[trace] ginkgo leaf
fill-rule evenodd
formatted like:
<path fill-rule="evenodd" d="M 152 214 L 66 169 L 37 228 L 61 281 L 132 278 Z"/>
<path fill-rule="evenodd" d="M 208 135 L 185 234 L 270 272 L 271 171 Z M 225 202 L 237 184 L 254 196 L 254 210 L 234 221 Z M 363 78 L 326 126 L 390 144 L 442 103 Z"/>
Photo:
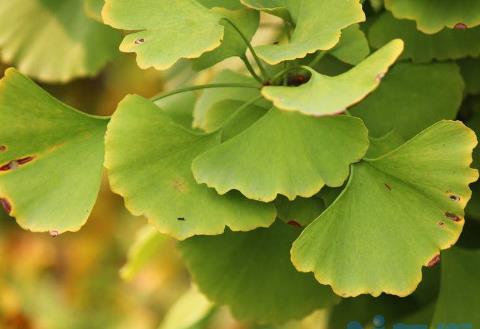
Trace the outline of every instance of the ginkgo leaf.
<path fill-rule="evenodd" d="M 350 164 L 360 160 L 368 148 L 368 133 L 360 119 L 344 116 L 334 116 L 317 118 L 295 113 L 281 111 L 273 108 L 250 127 L 238 135 L 198 156 L 194 161 L 192 167 L 196 180 L 216 189 L 221 194 L 236 189 L 249 198 L 268 202 L 274 200 L 279 193 L 293 200 L 296 196 L 309 197 L 317 193 L 324 185 L 333 186 L 341 186 L 348 176 Z"/>
<path fill-rule="evenodd" d="M 407 19 L 416 21 L 417 28 L 424 33 L 431 34 L 438 33 L 446 27 L 453 29 L 464 29 L 474 27 L 480 24 L 480 3 L 476 0 L 457 1 L 443 0 L 438 1 L 432 0 L 425 0 L 421 1 L 413 0 L 385 0 L 385 7 L 392 12 L 395 17 L 399 19 Z"/>
<path fill-rule="evenodd" d="M 282 43 L 274 45 L 263 45 L 256 48 L 259 57 L 270 64 L 277 64 L 286 60 L 291 60 L 304 57 L 319 50 L 327 50 L 333 48 L 339 41 L 342 29 L 346 28 L 351 25 L 366 20 L 359 0 L 341 0 L 343 1 L 331 0 L 322 1 L 314 0 L 279 0 L 275 1 L 269 0 L 242 0 L 242 3 L 252 8 L 268 12 L 282 17 L 290 24 L 295 26 L 291 36 L 291 40 L 286 43 Z"/>
<path fill-rule="evenodd" d="M 478 41 L 480 37 L 480 27 L 463 30 L 445 30 L 433 35 L 424 34 L 416 29 L 414 22 L 407 20 L 397 20 L 389 13 L 383 13 L 371 26 L 368 34 L 371 45 L 375 48 L 380 48 L 391 40 L 397 38 L 402 39 L 405 43 L 405 49 L 401 58 L 411 59 L 415 62 L 425 63 L 430 62 L 434 59 L 440 60 L 457 59 L 469 56 L 474 57 L 480 55 L 480 44 Z"/>
<path fill-rule="evenodd" d="M 230 107 L 226 107 L 218 106 L 219 103 L 226 101 L 236 101 L 238 105 L 252 100 L 260 96 L 260 90 L 253 89 L 237 88 L 222 88 L 220 92 L 214 89 L 208 89 L 203 91 L 196 104 L 194 110 L 194 119 L 193 126 L 207 132 L 211 132 L 216 130 L 234 113 Z M 212 81 L 212 83 L 242 83 L 255 85 L 256 81 L 251 77 L 229 70 L 223 70 Z M 266 104 L 259 101 L 257 104 Z"/>
<path fill-rule="evenodd" d="M 161 2 L 149 0 L 138 0 L 134 2 L 127 0 L 107 0 L 103 8 L 102 15 L 105 23 L 119 29 L 137 31 L 125 37 L 120 47 L 121 52 L 137 52 L 137 62 L 140 68 L 146 68 L 153 67 L 160 70 L 168 69 L 181 58 L 195 59 L 219 47 L 231 33 L 227 35 L 221 21 L 223 14 L 214 8 L 209 9 L 195 0 L 178 0 L 166 2 Z M 229 42 L 226 46 L 214 54 L 206 55 L 205 61 L 210 63 L 217 60 L 226 54 L 231 55 L 233 49 L 237 50 L 238 45 L 234 45 Z M 255 17 L 249 14 L 247 21 L 250 30 Z"/>
<path fill-rule="evenodd" d="M 459 60 L 458 63 L 460 66 L 461 72 L 466 84 L 466 92 L 469 94 L 480 94 L 480 58 L 464 58 L 466 59 Z"/>
<path fill-rule="evenodd" d="M 194 237 L 180 243 L 179 247 L 190 273 L 202 292 L 217 304 L 229 306 L 235 316 L 246 322 L 269 323 L 281 323 L 292 319 L 301 318 L 317 309 L 329 306 L 337 302 L 338 298 L 332 292 L 330 288 L 318 284 L 311 275 L 297 272 L 292 265 L 289 259 L 289 251 L 291 244 L 300 232 L 299 228 L 290 226 L 278 220 L 272 227 L 265 229 L 259 229 L 245 233 L 235 233 L 228 231 L 222 235 L 210 237 Z"/>
<path fill-rule="evenodd" d="M 116 55 L 120 36 L 118 32 L 86 16 L 83 9 L 83 0 L 58 1 L 54 0 L 9 0 L 0 2 L 0 41 L 1 57 L 4 62 L 13 63 L 22 73 L 43 81 L 52 82 L 65 82 L 77 77 L 94 76 L 111 59 Z"/>
<path fill-rule="evenodd" d="M 457 241 L 464 223 L 463 210 L 471 195 L 468 185 L 478 178 L 478 172 L 470 167 L 472 150 L 477 144 L 475 134 L 461 123 L 454 121 L 440 121 L 395 150 L 377 159 L 364 161 L 354 166 L 347 187 L 332 205 L 304 230 L 292 248 L 292 261 L 297 269 L 304 272 L 314 272 L 319 283 L 331 285 L 336 293 L 342 296 L 357 296 L 364 293 L 379 296 L 382 292 L 405 297 L 413 292 L 421 280 L 423 266 L 433 266 L 438 260 L 439 251 L 450 247 Z"/>
<path fill-rule="evenodd" d="M 219 144 L 219 134 L 205 135 L 194 133 L 173 123 L 167 115 L 151 102 L 139 96 L 127 96 L 119 105 L 108 127 L 106 139 L 106 166 L 109 170 L 109 177 L 112 190 L 124 197 L 127 208 L 135 215 L 145 215 L 148 219 L 160 232 L 168 234 L 178 239 L 183 239 L 200 234 L 221 234 L 226 226 L 236 231 L 245 231 L 260 227 L 267 227 L 275 220 L 275 210 L 273 205 L 251 201 L 234 192 L 224 196 L 217 195 L 215 191 L 196 183 L 191 172 L 191 163 L 193 159 L 207 150 Z"/>
<path fill-rule="evenodd" d="M 202 327 L 198 326 L 206 320 L 212 313 L 216 306 L 208 300 L 204 295 L 200 293 L 196 287 L 192 286 L 189 290 L 180 297 L 170 308 L 164 318 L 159 328 L 160 329 L 201 329 Z"/>
<path fill-rule="evenodd" d="M 152 258 L 157 257 L 159 253 L 165 245 L 168 240 L 168 237 L 160 233 L 151 225 L 146 225 L 138 232 L 134 243 L 130 248 L 128 252 L 126 264 L 120 269 L 120 275 L 123 280 L 132 280 L 138 273 Z"/>
<path fill-rule="evenodd" d="M 186 128 L 191 129 L 193 122 L 193 110 L 197 99 L 195 94 L 190 92 L 185 93 L 181 93 L 160 99 L 154 102 L 159 107 L 166 113 L 167 113 L 172 120 Z"/>
<path fill-rule="evenodd" d="M 310 78 L 308 82 L 298 87 L 292 86 L 267 86 L 262 89 L 262 95 L 271 101 L 277 108 L 287 111 L 296 111 L 304 114 L 317 116 L 337 114 L 343 112 L 350 106 L 360 101 L 375 89 L 377 88 L 388 69 L 395 61 L 401 53 L 403 49 L 403 42 L 400 40 L 394 40 L 373 54 L 356 66 L 347 72 L 338 76 L 333 77 L 320 74 L 309 68 L 305 67 L 310 73 Z"/>
<path fill-rule="evenodd" d="M 225 59 L 232 57 L 236 57 L 246 54 L 247 46 L 239 34 L 233 27 L 232 25 L 224 21 L 220 22 L 224 27 L 224 36 L 222 44 L 217 48 L 204 54 L 199 58 L 193 60 L 193 68 L 196 70 L 202 70 L 214 65 Z M 223 17 L 230 19 L 236 26 L 241 27 L 241 31 L 249 41 L 253 37 L 257 30 L 259 25 L 259 15 L 257 11 L 246 9 L 235 10 L 233 11 L 222 8 L 215 8 L 214 12 Z"/>
<path fill-rule="evenodd" d="M 370 52 L 370 48 L 366 37 L 364 33 L 360 28 L 359 24 L 354 24 L 343 30 L 342 31 L 341 37 L 339 42 L 329 53 L 344 62 L 353 65 L 360 63 L 362 60 L 368 56 Z"/>
<path fill-rule="evenodd" d="M 369 135 L 378 138 L 388 135 L 392 137 L 397 136 L 395 143 L 405 141 L 413 137 L 427 127 L 443 119 L 454 119 L 462 102 L 464 90 L 464 83 L 460 74 L 458 66 L 452 63 L 433 63 L 428 65 L 407 63 L 398 63 L 383 80 L 379 88 L 363 101 L 349 110 L 350 114 L 362 118 L 369 130 Z"/>
<path fill-rule="evenodd" d="M 30 80 L 13 69 L 8 69 L 0 83 L 0 120 L 3 124 L 0 133 L 0 197 L 5 208 L 17 221 L 22 228 L 37 232 L 51 231 L 54 235 L 69 231 L 77 231 L 87 220 L 95 202 L 100 186 L 103 165 L 104 145 L 104 135 L 108 119 L 95 117 L 81 113 L 53 98 Z"/>
<path fill-rule="evenodd" d="M 464 328 L 476 328 L 480 326 L 480 314 L 478 311 L 480 308 L 480 295 L 476 293 L 480 288 L 480 283 L 478 280 L 480 273 L 480 251 L 476 250 L 468 250 L 456 247 L 443 253 L 441 262 L 442 272 L 439 297 L 436 304 L 434 314 L 429 328 L 440 328 L 440 325 L 455 323 Z"/>

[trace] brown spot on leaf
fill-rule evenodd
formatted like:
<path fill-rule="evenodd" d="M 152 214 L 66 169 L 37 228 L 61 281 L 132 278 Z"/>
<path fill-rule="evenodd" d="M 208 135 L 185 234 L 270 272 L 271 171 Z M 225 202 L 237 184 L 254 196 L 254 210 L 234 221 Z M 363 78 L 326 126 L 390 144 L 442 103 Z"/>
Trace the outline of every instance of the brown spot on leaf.
<path fill-rule="evenodd" d="M 0 199 L 0 203 L 3 208 L 7 214 L 10 214 L 12 210 L 12 208 L 10 203 L 7 199 L 1 198 Z"/>
<path fill-rule="evenodd" d="M 452 201 L 458 201 L 456 202 L 460 201 L 460 197 L 454 194 L 451 194 L 450 192 L 449 197 Z"/>
<path fill-rule="evenodd" d="M 34 160 L 36 158 L 32 156 L 28 156 L 28 157 L 21 158 L 19 159 L 13 160 L 1 166 L 0 167 L 0 171 L 6 171 L 13 170 L 17 169 L 17 167 L 28 163 Z"/>
<path fill-rule="evenodd" d="M 383 72 L 382 72 L 376 75 L 376 81 L 379 82 L 385 77 L 385 73 Z"/>
<path fill-rule="evenodd" d="M 146 39 L 140 38 L 135 40 L 135 44 L 138 45 L 142 44 L 146 41 L 144 40 Z"/>
<path fill-rule="evenodd" d="M 301 228 L 302 226 L 301 224 L 294 220 L 289 220 L 287 224 L 295 227 Z"/>
<path fill-rule="evenodd" d="M 22 165 L 32 161 L 34 160 L 34 157 L 32 156 L 28 156 L 30 157 L 26 157 L 16 160 L 16 161 L 18 165 Z"/>
<path fill-rule="evenodd" d="M 386 183 L 384 184 L 386 188 L 390 191 L 392 190 L 391 186 L 388 184 Z"/>
<path fill-rule="evenodd" d="M 180 221 L 185 221 L 185 218 L 183 217 L 178 217 L 177 220 Z"/>
<path fill-rule="evenodd" d="M 427 267 L 431 268 L 435 266 L 440 262 L 441 258 L 440 254 L 437 255 L 431 259 L 427 265 Z"/>
<path fill-rule="evenodd" d="M 185 193 L 189 191 L 188 186 L 184 179 L 182 178 L 177 178 L 172 180 L 172 185 L 175 190 L 181 193 Z"/>
<path fill-rule="evenodd" d="M 454 29 L 459 30 L 465 30 L 469 27 L 465 24 L 460 22 L 458 24 L 457 22 L 454 26 Z"/>
<path fill-rule="evenodd" d="M 4 152 L 7 151 L 7 146 L 3 145 L 0 145 L 0 152 Z"/>
<path fill-rule="evenodd" d="M 289 76 L 287 84 L 290 86 L 299 86 L 306 83 L 308 80 L 306 76 L 298 74 L 298 75 Z"/>
<path fill-rule="evenodd" d="M 454 222 L 459 222 L 463 219 L 457 215 L 449 212 L 445 212 L 445 216 L 451 220 L 456 221 Z"/>

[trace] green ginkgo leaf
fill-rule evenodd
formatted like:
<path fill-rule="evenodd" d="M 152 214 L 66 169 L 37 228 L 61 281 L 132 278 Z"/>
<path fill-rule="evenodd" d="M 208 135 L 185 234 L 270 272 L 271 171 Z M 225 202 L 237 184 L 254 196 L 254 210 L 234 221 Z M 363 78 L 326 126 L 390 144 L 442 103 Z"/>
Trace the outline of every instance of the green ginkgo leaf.
<path fill-rule="evenodd" d="M 100 186 L 103 165 L 104 145 L 104 135 L 108 119 L 93 117 L 77 111 L 53 98 L 30 80 L 13 69 L 8 69 L 0 83 L 0 119 L 2 126 L 0 133 L 0 196 L 4 207 L 17 221 L 22 228 L 37 232 L 51 231 L 53 235 L 69 231 L 77 231 L 87 220 L 95 202 Z"/>
<path fill-rule="evenodd" d="M 148 219 L 160 232 L 168 234 L 178 239 L 183 239 L 200 234 L 221 234 L 227 226 L 236 231 L 245 231 L 260 227 L 267 227 L 275 220 L 275 210 L 273 205 L 260 203 L 245 199 L 238 193 L 231 193 L 225 196 L 218 196 L 215 191 L 196 183 L 191 172 L 191 163 L 193 159 L 207 150 L 219 144 L 219 134 L 205 135 L 194 133 L 173 123 L 167 115 L 150 101 L 138 96 L 127 96 L 119 105 L 108 127 L 106 139 L 106 166 L 109 170 L 110 183 L 113 190 L 124 197 L 127 208 L 135 215 L 145 215 Z"/>
<path fill-rule="evenodd" d="M 193 60 L 193 68 L 196 70 L 203 70 L 227 58 L 240 56 L 246 53 L 247 46 L 239 34 L 232 25 L 224 21 L 220 22 L 224 27 L 224 36 L 222 44 L 217 48 L 209 52 L 205 53 L 199 58 Z M 236 26 L 241 27 L 241 31 L 248 40 L 252 39 L 258 28 L 259 24 L 259 15 L 257 11 L 246 9 L 233 10 L 235 11 L 215 7 L 214 12 L 223 17 L 230 19 Z"/>
<path fill-rule="evenodd" d="M 480 27 L 463 30 L 445 30 L 433 35 L 424 34 L 416 29 L 414 22 L 407 20 L 397 20 L 389 13 L 384 13 L 371 26 L 368 34 L 371 45 L 375 48 L 380 48 L 391 40 L 397 38 L 402 39 L 405 43 L 405 49 L 401 58 L 411 59 L 415 62 L 423 63 L 430 62 L 435 59 L 440 60 L 457 59 L 470 56 L 474 57 L 480 55 L 480 44 L 478 41 L 480 38 Z"/>
<path fill-rule="evenodd" d="M 466 89 L 467 94 L 480 94 L 480 58 L 465 58 L 457 62 L 460 66 L 461 72 L 463 77 L 465 81 Z"/>
<path fill-rule="evenodd" d="M 407 63 L 400 63 L 394 67 L 384 79 L 378 89 L 363 101 L 349 110 L 352 115 L 362 118 L 369 130 L 370 137 L 381 138 L 387 135 L 391 137 L 397 137 L 392 146 L 394 147 L 411 138 L 427 127 L 443 119 L 454 119 L 462 102 L 464 90 L 464 83 L 460 74 L 458 66 L 452 63 L 433 63 L 428 65 Z"/>
<path fill-rule="evenodd" d="M 179 247 L 187 266 L 199 288 L 208 298 L 221 305 L 227 304 L 239 319 L 247 322 L 274 323 L 281 323 L 292 319 L 301 318 L 317 309 L 329 306 L 337 302 L 338 298 L 334 295 L 329 287 L 319 285 L 310 274 L 300 273 L 295 270 L 289 259 L 289 251 L 291 244 L 298 236 L 300 229 L 278 221 L 273 226 L 267 229 L 259 229 L 245 233 L 235 233 L 228 231 L 222 235 L 210 237 L 194 237 L 180 243 Z"/>
<path fill-rule="evenodd" d="M 160 329 L 200 329 L 204 327 L 199 326 L 207 320 L 213 312 L 216 306 L 208 300 L 204 295 L 200 293 L 196 287 L 192 286 L 189 290 L 180 297 L 170 308 L 164 318 L 159 328 Z"/>
<path fill-rule="evenodd" d="M 463 210 L 471 195 L 468 185 L 478 178 L 477 171 L 469 167 L 472 160 L 471 153 L 477 142 L 474 133 L 460 122 L 452 121 L 440 121 L 395 150 L 377 159 L 363 161 L 353 167 L 349 182 L 343 192 L 327 210 L 303 231 L 292 247 L 292 261 L 299 271 L 314 272 L 319 283 L 331 285 L 336 293 L 342 296 L 357 296 L 361 294 L 379 295 L 383 292 L 405 297 L 413 292 L 421 280 L 423 266 L 435 265 L 440 250 L 451 247 L 457 240 L 464 224 Z"/>
<path fill-rule="evenodd" d="M 284 18 L 289 25 L 295 26 L 291 36 L 291 40 L 286 43 L 282 43 L 274 45 L 265 45 L 257 47 L 256 50 L 260 58 L 270 64 L 277 64 L 286 60 L 291 60 L 304 57 L 319 50 L 327 50 L 333 48 L 340 40 L 341 30 L 353 24 L 361 22 L 365 20 L 365 15 L 362 10 L 362 6 L 358 0 L 341 0 L 343 1 L 331 0 L 322 1 L 314 0 L 242 0 L 242 3 L 252 8 L 268 12 Z"/>
<path fill-rule="evenodd" d="M 274 200 L 279 193 L 292 200 L 298 196 L 309 197 L 317 193 L 324 185 L 333 186 L 341 186 L 349 175 L 349 164 L 361 160 L 368 147 L 368 133 L 360 119 L 346 116 L 334 116 L 317 118 L 296 113 L 286 112 L 273 108 L 246 130 L 226 142 L 203 153 L 194 160 L 192 167 L 196 180 L 216 189 L 221 194 L 236 189 L 249 198 L 268 202 Z"/>
<path fill-rule="evenodd" d="M 359 24 L 354 24 L 343 30 L 342 31 L 341 37 L 339 42 L 329 53 L 344 62 L 353 65 L 360 63 L 363 59 L 369 55 L 370 51 L 368 41 L 363 31 L 360 29 Z"/>
<path fill-rule="evenodd" d="M 260 91 L 255 89 L 235 88 L 222 88 L 221 91 L 213 89 L 208 89 L 202 92 L 195 106 L 193 114 L 194 118 L 193 127 L 201 129 L 207 132 L 212 132 L 218 129 L 227 119 L 233 115 L 232 104 L 240 106 L 244 103 L 260 97 Z M 212 83 L 242 83 L 255 85 L 256 81 L 251 77 L 229 70 L 223 70 L 212 81 Z M 265 101 L 260 101 L 255 104 L 265 105 Z M 230 103 L 225 103 L 226 100 Z"/>
<path fill-rule="evenodd" d="M 227 9 L 207 8 L 207 6 L 215 6 L 214 2 L 207 2 L 202 5 L 198 0 L 178 0 L 167 2 L 161 2 L 149 0 L 138 0 L 134 2 L 127 0 L 107 0 L 102 12 L 104 22 L 118 29 L 137 31 L 125 37 L 120 47 L 121 52 L 137 52 L 137 63 L 142 68 L 154 67 L 160 70 L 168 69 L 181 58 L 195 59 L 205 55 L 198 65 L 202 66 L 213 63 L 233 55 L 238 55 L 238 49 L 244 45 L 237 45 L 237 35 L 234 42 L 226 39 L 232 36 L 232 31 L 224 31 L 222 19 Z M 226 16 L 235 15 L 234 20 L 248 25 L 245 33 L 252 33 L 258 23 L 258 16 L 241 9 L 236 13 L 229 12 Z M 217 50 L 221 45 L 224 40 L 226 45 Z M 239 26 L 243 31 L 245 26 Z"/>
<path fill-rule="evenodd" d="M 468 250 L 455 247 L 442 254 L 442 274 L 439 294 L 430 328 L 440 328 L 440 325 L 455 323 L 459 325 L 470 324 L 464 328 L 478 328 L 480 325 L 480 295 L 476 293 L 480 288 L 480 283 L 478 279 L 480 274 L 480 251 L 476 250 Z"/>
<path fill-rule="evenodd" d="M 83 7 L 83 0 L 58 1 L 54 0 L 6 0 L 0 2 L 0 41 L 1 57 L 4 62 L 13 63 L 22 73 L 43 81 L 52 82 L 65 82 L 77 77 L 94 76 L 111 59 L 116 55 L 120 36 L 116 31 L 86 16 Z"/>
<path fill-rule="evenodd" d="M 337 114 L 343 112 L 350 106 L 360 101 L 375 89 L 377 88 L 388 69 L 396 60 L 403 50 L 403 42 L 400 40 L 394 40 L 373 54 L 346 73 L 333 77 L 320 74 L 309 68 L 305 68 L 310 72 L 310 78 L 308 82 L 298 87 L 276 86 L 267 86 L 262 89 L 262 95 L 274 103 L 277 108 L 287 111 L 296 111 L 304 114 L 317 116 Z"/>
<path fill-rule="evenodd" d="M 480 24 L 480 3 L 476 0 L 457 1 L 443 0 L 425 0 L 421 1 L 413 0 L 385 0 L 385 7 L 392 12 L 395 17 L 399 19 L 407 19 L 416 21 L 417 28 L 424 33 L 431 34 L 438 33 L 446 27 L 453 29 L 464 29 L 474 27 Z"/>

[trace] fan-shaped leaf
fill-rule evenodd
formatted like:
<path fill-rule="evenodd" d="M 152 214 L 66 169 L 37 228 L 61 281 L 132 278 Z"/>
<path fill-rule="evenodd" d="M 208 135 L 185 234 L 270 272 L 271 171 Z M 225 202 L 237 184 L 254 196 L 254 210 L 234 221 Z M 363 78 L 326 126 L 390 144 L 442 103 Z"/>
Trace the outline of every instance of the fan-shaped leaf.
<path fill-rule="evenodd" d="M 440 250 L 448 248 L 457 241 L 464 223 L 463 210 L 472 193 L 467 185 L 479 178 L 477 171 L 470 168 L 472 150 L 476 144 L 476 138 L 472 131 L 459 122 L 441 121 L 421 133 L 395 150 L 375 160 L 366 160 L 354 167 L 347 187 L 335 202 L 303 232 L 292 248 L 292 260 L 298 270 L 307 272 L 312 270 L 320 283 L 331 285 L 336 293 L 343 296 L 355 296 L 368 293 L 375 296 L 385 293 L 405 296 L 413 292 L 420 281 L 422 265 L 434 265 Z"/>
<path fill-rule="evenodd" d="M 148 68 L 152 66 L 160 70 L 169 68 L 177 61 L 182 58 L 196 58 L 207 52 L 219 47 L 224 34 L 224 27 L 219 23 L 220 17 L 200 4 L 195 0 L 176 0 L 167 2 L 150 0 L 139 0 L 135 1 L 125 0 L 106 0 L 102 15 L 105 23 L 119 29 L 139 31 L 126 36 L 119 49 L 124 52 L 137 52 L 137 63 L 142 68 Z"/>
<path fill-rule="evenodd" d="M 441 1 L 429 0 L 420 1 L 416 0 L 385 0 L 385 7 L 394 14 L 393 15 L 399 19 L 404 19 L 415 20 L 418 29 L 424 33 L 432 34 L 439 32 L 446 27 L 453 29 L 458 28 L 462 29 L 469 28 L 480 25 L 480 2 L 475 0 L 459 1 L 439 0 Z"/>
<path fill-rule="evenodd" d="M 106 166 L 109 170 L 109 178 L 113 190 L 124 197 L 126 205 L 134 215 L 145 215 L 160 232 L 169 234 L 181 240 L 198 234 L 217 234 L 222 233 L 226 225 L 235 230 L 244 231 L 269 226 L 275 218 L 275 210 L 273 205 L 258 203 L 245 199 L 237 193 L 221 196 L 204 186 L 198 185 L 193 178 L 190 167 L 193 159 L 200 154 L 219 143 L 219 134 L 207 135 L 196 134 L 174 124 L 157 106 L 140 96 L 128 96 L 119 105 L 108 128 L 106 140 Z"/>
<path fill-rule="evenodd" d="M 8 69 L 0 83 L 0 120 L 3 124 L 0 133 L 0 197 L 4 206 L 23 228 L 38 232 L 51 231 L 53 235 L 68 231 L 77 231 L 86 221 L 94 204 L 99 190 L 102 171 L 104 148 L 103 138 L 108 120 L 87 115 L 71 108 L 50 96 L 30 80 L 13 69 Z"/>
<path fill-rule="evenodd" d="M 348 176 L 349 165 L 361 159 L 368 148 L 367 132 L 361 120 L 352 117 L 338 116 L 316 118 L 278 110 L 274 108 L 246 130 L 224 143 L 206 152 L 195 159 L 192 166 L 195 177 L 199 183 L 205 183 L 223 194 L 235 188 L 251 199 L 271 202 L 280 193 L 292 199 L 298 196 L 309 197 L 318 192 L 324 185 L 340 187 Z"/>
<path fill-rule="evenodd" d="M 354 24 L 343 30 L 341 36 L 339 43 L 329 53 L 344 62 L 350 64 L 354 65 L 360 63 L 363 59 L 369 55 L 370 51 L 368 41 L 363 31 L 360 29 L 359 24 Z"/>
<path fill-rule="evenodd" d="M 227 231 L 223 235 L 212 237 L 194 237 L 178 244 L 188 268 L 201 291 L 218 304 L 227 304 L 238 318 L 248 322 L 258 322 L 279 323 L 295 318 L 301 318 L 318 308 L 326 307 L 335 303 L 337 298 L 328 287 L 322 286 L 315 282 L 314 278 L 307 274 L 297 272 L 289 261 L 289 251 L 291 244 L 301 231 L 297 228 L 290 226 L 278 220 L 272 227 L 245 233 L 234 233 Z"/>
<path fill-rule="evenodd" d="M 401 53 L 403 49 L 403 42 L 400 40 L 394 40 L 381 49 L 347 72 L 338 76 L 332 77 L 320 74 L 309 68 L 311 76 L 308 82 L 298 87 L 274 86 L 267 86 L 262 89 L 262 95 L 273 102 L 276 107 L 282 110 L 291 111 L 295 111 L 314 116 L 337 114 L 343 112 L 350 106 L 358 102 L 370 93 L 377 88 L 388 69 L 395 61 Z"/>
<path fill-rule="evenodd" d="M 269 45 L 260 46 L 256 48 L 258 55 L 269 64 L 277 64 L 286 60 L 291 60 L 304 57 L 319 50 L 327 50 L 333 48 L 339 41 L 342 29 L 346 28 L 351 25 L 366 20 L 359 1 L 355 0 L 338 1 L 334 0 L 321 1 L 315 0 L 241 0 L 244 4 L 252 8 L 268 12 L 284 18 L 287 22 L 295 27 L 292 33 L 291 40 L 285 44 Z"/>
<path fill-rule="evenodd" d="M 463 99 L 464 84 L 457 65 L 450 63 L 438 63 L 426 65 L 422 64 L 400 63 L 394 67 L 382 82 L 378 89 L 363 101 L 349 110 L 352 115 L 362 118 L 369 130 L 370 135 L 378 138 L 387 135 L 401 137 L 396 139 L 396 146 L 413 137 L 427 127 L 443 119 L 454 119 Z"/>
<path fill-rule="evenodd" d="M 401 58 L 406 58 L 411 59 L 415 62 L 429 62 L 435 59 L 440 60 L 457 59 L 469 56 L 476 56 L 480 55 L 480 44 L 478 41 L 480 38 L 480 27 L 464 30 L 446 30 L 433 35 L 424 34 L 417 30 L 414 22 L 406 20 L 397 20 L 389 13 L 385 13 L 379 17 L 380 18 L 371 25 L 369 32 L 369 38 L 371 45 L 375 48 L 379 48 L 393 39 L 398 38 L 402 39 L 405 43 L 405 50 Z"/>
<path fill-rule="evenodd" d="M 0 2 L 0 46 L 3 61 L 15 64 L 22 73 L 47 82 L 65 82 L 75 77 L 94 76 L 117 52 L 116 48 L 120 40 L 119 33 L 84 15 L 83 0 L 58 1 L 54 0 L 6 0 Z"/>
<path fill-rule="evenodd" d="M 480 324 L 480 314 L 478 311 L 480 308 L 480 296 L 476 293 L 480 288 L 480 283 L 478 280 L 480 273 L 480 252 L 477 250 L 467 250 L 459 248 L 453 248 L 442 254 L 442 275 L 440 289 L 440 293 L 436 304 L 434 313 L 430 328 L 438 328 L 442 325 L 455 323 L 466 328 L 477 328 Z M 463 326 L 466 324 L 471 326 Z"/>

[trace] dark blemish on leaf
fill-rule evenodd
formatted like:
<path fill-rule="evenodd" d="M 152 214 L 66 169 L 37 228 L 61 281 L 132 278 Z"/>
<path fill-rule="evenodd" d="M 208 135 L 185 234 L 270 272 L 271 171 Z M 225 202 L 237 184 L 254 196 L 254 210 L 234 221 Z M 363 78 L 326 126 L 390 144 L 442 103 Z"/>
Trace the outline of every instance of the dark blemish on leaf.
<path fill-rule="evenodd" d="M 292 226 L 300 228 L 302 227 L 301 224 L 294 220 L 289 220 L 287 224 Z"/>
<path fill-rule="evenodd" d="M 454 25 L 454 29 L 459 30 L 465 30 L 469 27 L 465 24 L 460 22 Z"/>
<path fill-rule="evenodd" d="M 7 151 L 7 146 L 3 145 L 0 145 L 0 152 L 4 152 Z"/>
<path fill-rule="evenodd" d="M 180 217 L 176 219 L 179 221 L 185 221 L 185 218 L 184 217 Z"/>
<path fill-rule="evenodd" d="M 34 161 L 34 157 L 33 156 L 29 156 L 29 157 L 22 158 L 17 160 L 16 161 L 18 165 L 22 165 L 32 161 L 33 159 Z"/>
<path fill-rule="evenodd" d="M 51 230 L 53 231 L 49 231 L 49 235 L 52 237 L 56 237 L 59 236 L 59 232 L 55 230 Z"/>
<path fill-rule="evenodd" d="M 3 208 L 7 214 L 10 214 L 12 210 L 12 208 L 10 203 L 7 199 L 1 198 L 0 199 L 0 203 Z"/>
<path fill-rule="evenodd" d="M 440 221 L 438 224 L 438 226 L 442 227 L 446 224 L 442 221 Z"/>
<path fill-rule="evenodd" d="M 146 39 L 140 38 L 136 40 L 135 39 L 135 44 L 138 45 L 142 44 L 146 41 L 144 40 Z"/>
<path fill-rule="evenodd" d="M 5 171 L 14 170 L 18 168 L 18 166 L 20 166 L 28 163 L 35 159 L 34 158 L 33 156 L 28 156 L 30 157 L 26 157 L 15 160 L 13 160 L 4 165 L 0 167 L 0 171 Z"/>
<path fill-rule="evenodd" d="M 386 183 L 384 184 L 386 188 L 390 191 L 392 190 L 391 186 L 388 184 Z"/>
<path fill-rule="evenodd" d="M 445 216 L 451 220 L 455 221 L 456 222 L 462 221 L 460 220 L 462 219 L 458 216 L 454 214 L 449 212 L 445 212 Z"/>
<path fill-rule="evenodd" d="M 456 195 L 452 194 L 450 194 L 449 198 L 453 201 L 458 201 L 456 202 L 460 201 L 460 197 Z"/>
<path fill-rule="evenodd" d="M 299 86 L 306 83 L 308 81 L 306 76 L 302 75 L 295 75 L 293 76 L 289 76 L 287 84 L 290 86 Z"/>
<path fill-rule="evenodd" d="M 437 255 L 433 258 L 431 259 L 427 265 L 427 267 L 431 268 L 435 266 L 440 262 L 441 258 L 440 254 Z"/>
<path fill-rule="evenodd" d="M 277 45 L 279 44 L 279 41 L 277 41 L 272 44 Z"/>

